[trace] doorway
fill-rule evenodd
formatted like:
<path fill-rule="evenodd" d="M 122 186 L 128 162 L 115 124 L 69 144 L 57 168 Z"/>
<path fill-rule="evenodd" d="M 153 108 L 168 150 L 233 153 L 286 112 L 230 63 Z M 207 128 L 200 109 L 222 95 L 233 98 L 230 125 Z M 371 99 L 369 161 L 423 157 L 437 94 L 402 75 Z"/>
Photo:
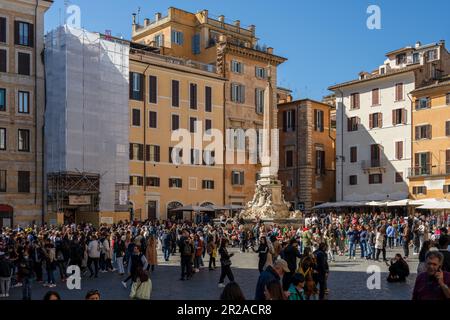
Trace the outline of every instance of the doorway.
<path fill-rule="evenodd" d="M 148 219 L 151 220 L 156 220 L 157 218 L 157 201 L 148 201 Z"/>

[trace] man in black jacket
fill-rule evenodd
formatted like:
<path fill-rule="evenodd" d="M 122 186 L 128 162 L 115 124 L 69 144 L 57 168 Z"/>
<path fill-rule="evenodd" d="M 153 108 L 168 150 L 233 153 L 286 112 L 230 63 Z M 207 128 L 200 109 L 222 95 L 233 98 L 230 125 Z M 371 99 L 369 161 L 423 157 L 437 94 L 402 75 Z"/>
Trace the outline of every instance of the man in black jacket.
<path fill-rule="evenodd" d="M 327 245 L 324 243 L 320 243 L 319 246 L 318 250 L 315 251 L 314 254 L 316 257 L 316 269 L 317 273 L 316 276 L 316 280 L 320 287 L 319 292 L 319 300 L 324 300 L 326 287 L 327 287 L 326 281 L 327 279 L 327 275 L 329 271 L 329 266 L 328 266 L 326 250 L 327 250 Z"/>
<path fill-rule="evenodd" d="M 4 252 L 0 252 L 0 297 L 9 297 L 9 291 L 11 282 L 11 278 L 12 264 L 6 257 Z"/>
<path fill-rule="evenodd" d="M 294 275 L 297 268 L 297 258 L 301 258 L 302 257 L 298 249 L 298 243 L 296 239 L 291 239 L 288 246 L 284 249 L 283 256 L 284 259 L 287 263 L 288 267 L 290 271 L 285 273 L 283 277 L 283 289 L 284 291 L 288 291 L 291 283 L 292 277 Z"/>
<path fill-rule="evenodd" d="M 260 275 L 257 283 L 255 295 L 255 299 L 260 301 L 265 299 L 264 291 L 267 284 L 275 280 L 277 281 L 281 281 L 281 279 L 285 273 L 290 272 L 290 270 L 286 261 L 281 259 L 275 261 L 273 267 L 269 265 Z"/>
<path fill-rule="evenodd" d="M 188 229 L 183 229 L 182 234 L 180 238 L 178 243 L 181 257 L 181 276 L 180 280 L 182 281 L 191 279 L 193 274 L 192 269 L 192 260 L 194 252 L 194 247 L 192 241 L 189 236 L 190 236 Z"/>

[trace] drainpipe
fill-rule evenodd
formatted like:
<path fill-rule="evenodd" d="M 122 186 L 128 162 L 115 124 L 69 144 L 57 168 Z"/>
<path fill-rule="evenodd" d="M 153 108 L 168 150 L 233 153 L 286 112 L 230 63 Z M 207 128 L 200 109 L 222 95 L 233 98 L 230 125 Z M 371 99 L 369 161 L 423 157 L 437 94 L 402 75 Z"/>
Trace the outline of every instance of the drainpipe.
<path fill-rule="evenodd" d="M 329 138 L 335 143 L 336 141 L 336 138 L 333 138 L 331 134 L 332 129 L 331 126 L 331 107 L 329 107 L 328 110 L 329 127 L 328 134 Z M 334 171 L 335 178 L 336 180 L 336 168 Z M 336 183 L 333 184 L 336 186 Z M 335 144 L 335 148 L 336 148 L 336 144 Z"/>
<path fill-rule="evenodd" d="M 35 161 L 34 159 L 35 165 L 35 181 L 34 204 L 37 205 L 38 183 L 38 156 L 37 152 L 38 142 L 37 143 L 38 135 L 37 127 L 38 113 L 37 102 L 38 86 L 37 67 L 38 59 L 37 36 L 37 19 L 39 0 L 36 0 L 35 4 L 34 27 L 34 59 L 34 83 L 35 81 L 34 90 L 34 134 L 34 145 Z M 44 212 L 42 207 L 41 210 L 41 224 L 44 225 Z M 41 192 L 43 198 L 43 189 Z"/>
<path fill-rule="evenodd" d="M 414 162 L 413 164 L 414 159 L 413 150 L 413 139 L 414 135 L 413 118 L 413 113 L 414 103 L 411 97 L 411 93 L 407 93 L 407 96 L 410 101 L 411 105 L 411 131 L 410 152 L 411 156 L 410 165 L 411 170 L 414 170 L 411 168 L 414 168 Z M 409 187 L 408 188 L 408 199 L 409 197 Z M 409 182 L 408 185 L 409 186 Z M 406 155 L 406 152 L 405 153 Z M 408 176 L 408 173 L 407 174 Z"/>
<path fill-rule="evenodd" d="M 150 66 L 150 64 L 148 64 L 143 74 L 144 81 L 143 82 L 143 86 L 142 90 L 143 90 L 144 105 L 143 118 L 143 124 L 144 144 L 143 148 L 144 158 L 144 176 L 143 180 L 144 188 L 144 208 L 143 208 L 145 211 L 145 207 L 146 179 L 147 175 L 146 168 L 147 161 L 146 156 L 147 152 L 146 151 L 147 147 L 146 142 L 146 128 L 147 106 L 147 100 L 146 79 L 146 73 Z M 142 220 L 142 210 L 141 212 L 141 222 Z M 147 213 L 147 220 L 148 218 L 148 211 Z"/>
<path fill-rule="evenodd" d="M 341 164 L 341 191 L 341 197 L 340 201 L 343 201 L 343 195 L 344 187 L 343 189 L 344 181 L 344 176 L 343 172 L 344 162 L 343 163 L 344 155 L 343 157 L 344 151 L 344 146 L 343 148 L 344 142 L 344 115 L 345 109 L 344 111 L 343 95 L 343 91 L 338 88 L 337 87 L 337 91 L 339 91 L 341 95 L 341 154 L 340 158 Z"/>

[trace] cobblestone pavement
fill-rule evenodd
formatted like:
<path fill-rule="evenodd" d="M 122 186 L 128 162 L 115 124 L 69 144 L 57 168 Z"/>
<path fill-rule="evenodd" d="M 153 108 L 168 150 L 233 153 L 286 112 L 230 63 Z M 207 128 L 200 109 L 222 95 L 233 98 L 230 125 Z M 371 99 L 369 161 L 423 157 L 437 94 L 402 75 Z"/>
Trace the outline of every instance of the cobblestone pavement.
<path fill-rule="evenodd" d="M 406 300 L 411 298 L 418 263 L 417 256 L 410 258 L 409 262 L 411 274 L 406 283 L 400 284 L 390 284 L 386 282 L 388 268 L 384 262 L 367 261 L 359 258 L 355 260 L 349 260 L 345 257 L 336 256 L 336 262 L 330 262 L 330 272 L 328 283 L 330 293 L 328 298 L 332 300 Z M 164 262 L 160 250 L 158 250 L 160 264 L 156 267 L 155 272 L 151 274 L 153 288 L 152 299 L 159 300 L 214 300 L 219 298 L 221 291 L 217 286 L 220 273 L 220 265 L 214 272 L 204 268 L 189 281 L 179 281 L 180 276 L 179 255 L 171 257 L 169 262 Z M 83 278 L 81 284 L 81 290 L 68 290 L 65 284 L 59 281 L 56 288 L 51 289 L 60 293 L 62 299 L 67 300 L 83 299 L 87 291 L 91 289 L 98 289 L 102 295 L 102 299 L 115 300 L 121 300 L 128 299 L 129 289 L 125 289 L 121 283 L 122 278 L 116 273 L 99 273 L 99 278 L 95 279 Z M 247 299 L 253 299 L 255 287 L 259 274 L 257 270 L 257 254 L 251 253 L 242 253 L 235 249 L 229 249 L 234 253 L 232 269 L 236 281 L 241 287 Z M 369 290 L 366 285 L 368 277 L 367 270 L 369 265 L 379 266 L 382 272 L 381 277 L 381 289 Z M 32 288 L 32 298 L 39 301 L 49 289 L 35 282 Z M 11 295 L 9 299 L 21 299 L 22 288 L 11 288 Z M 388 260 L 396 253 L 402 251 L 394 249 L 393 251 L 388 251 Z M 209 259 L 206 255 L 205 262 L 206 267 Z"/>

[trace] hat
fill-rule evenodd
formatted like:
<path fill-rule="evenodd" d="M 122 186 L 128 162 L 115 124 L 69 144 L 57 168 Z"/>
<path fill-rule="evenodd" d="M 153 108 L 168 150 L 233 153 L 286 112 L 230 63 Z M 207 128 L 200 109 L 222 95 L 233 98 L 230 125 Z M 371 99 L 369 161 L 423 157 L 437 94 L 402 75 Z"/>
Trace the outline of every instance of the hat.
<path fill-rule="evenodd" d="M 290 272 L 290 270 L 287 263 L 284 259 L 279 259 L 277 260 L 276 260 L 273 266 L 274 266 L 274 268 L 278 266 L 279 267 L 281 267 L 284 272 Z"/>

